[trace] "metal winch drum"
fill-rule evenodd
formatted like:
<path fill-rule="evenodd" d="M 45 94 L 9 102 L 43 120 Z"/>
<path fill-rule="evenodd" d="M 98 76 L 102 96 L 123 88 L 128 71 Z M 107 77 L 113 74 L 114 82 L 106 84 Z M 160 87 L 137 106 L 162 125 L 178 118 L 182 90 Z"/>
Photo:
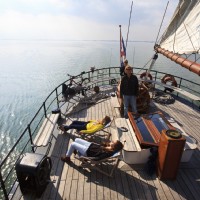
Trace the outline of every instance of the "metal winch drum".
<path fill-rule="evenodd" d="M 22 158 L 18 161 L 15 168 L 21 191 L 24 194 L 31 192 L 37 193 L 36 194 L 36 196 L 39 197 L 41 196 L 50 180 L 50 174 L 52 166 L 51 159 L 45 155 L 34 153 L 25 153 Z"/>

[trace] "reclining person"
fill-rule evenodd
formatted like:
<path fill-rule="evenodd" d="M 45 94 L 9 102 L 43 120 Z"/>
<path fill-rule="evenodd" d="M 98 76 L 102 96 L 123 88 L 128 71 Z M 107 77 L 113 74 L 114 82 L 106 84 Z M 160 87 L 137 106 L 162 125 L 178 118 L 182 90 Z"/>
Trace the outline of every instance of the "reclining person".
<path fill-rule="evenodd" d="M 65 125 L 59 126 L 59 129 L 63 131 L 68 131 L 70 129 L 76 129 L 78 130 L 80 134 L 92 134 L 100 130 L 105 127 L 105 126 L 111 122 L 111 121 L 110 117 L 106 116 L 101 120 L 91 120 L 87 122 L 81 121 L 74 121 L 68 126 L 69 125 Z"/>
<path fill-rule="evenodd" d="M 69 163 L 71 161 L 70 158 L 73 152 L 76 153 L 78 153 L 79 157 L 81 156 L 88 157 L 94 157 L 100 159 L 106 158 L 111 156 L 116 152 L 120 151 L 123 147 L 123 144 L 119 141 L 117 140 L 113 142 L 101 143 L 103 144 L 92 143 L 82 139 L 78 138 L 76 138 L 74 142 L 73 141 L 66 154 L 66 155 L 61 157 L 61 161 Z"/>

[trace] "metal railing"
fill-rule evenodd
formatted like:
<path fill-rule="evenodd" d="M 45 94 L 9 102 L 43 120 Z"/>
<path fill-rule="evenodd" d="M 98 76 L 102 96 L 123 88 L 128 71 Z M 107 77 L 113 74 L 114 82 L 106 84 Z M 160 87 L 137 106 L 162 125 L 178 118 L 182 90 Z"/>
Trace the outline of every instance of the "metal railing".
<path fill-rule="evenodd" d="M 34 139 L 36 135 L 44 120 L 51 111 L 56 108 L 60 108 L 59 98 L 62 94 L 61 89 L 62 83 L 54 89 L 47 97 L 38 110 L 30 122 L 22 133 L 18 138 L 15 143 L 8 152 L 6 156 L 1 160 L 0 165 L 0 184 L 1 182 L 0 191 L 0 199 L 9 199 L 9 194 L 15 192 L 16 188 L 16 184 L 17 178 L 15 170 L 15 166 L 20 158 L 20 156 L 26 152 L 35 152 L 34 143 Z M 109 68 L 104 68 L 98 69 L 91 71 L 85 72 L 73 77 L 76 81 L 77 85 L 82 82 L 84 76 L 90 80 L 89 84 L 92 89 L 95 85 L 110 84 L 112 79 L 120 79 L 119 71 L 119 67 L 111 67 Z M 200 96 L 199 88 L 200 84 L 198 84 L 180 77 L 174 76 L 178 83 L 178 87 L 183 89 L 198 96 Z M 151 70 L 151 74 L 154 80 L 158 81 L 166 74 L 158 71 Z M 66 106 L 69 111 L 73 107 L 73 103 L 66 102 L 67 106 Z M 69 85 L 71 79 L 69 79 L 64 82 L 67 85 Z M 138 68 L 134 68 L 134 73 L 142 69 Z M 199 104 L 200 102 L 196 102 L 198 108 L 200 108 Z M 101 82 L 96 81 L 101 79 Z M 145 69 L 141 73 L 146 71 Z M 177 92 L 177 96 L 179 95 Z"/>

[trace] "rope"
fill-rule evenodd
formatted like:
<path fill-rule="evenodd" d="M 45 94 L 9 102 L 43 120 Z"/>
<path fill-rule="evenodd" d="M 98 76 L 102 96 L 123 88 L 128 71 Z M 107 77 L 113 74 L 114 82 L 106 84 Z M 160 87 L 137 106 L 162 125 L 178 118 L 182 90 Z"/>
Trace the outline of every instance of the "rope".
<path fill-rule="evenodd" d="M 154 57 L 152 58 L 150 58 L 144 66 L 144 67 L 141 68 L 136 75 L 138 75 L 149 63 Z"/>
<path fill-rule="evenodd" d="M 170 94 L 163 93 L 165 94 L 161 93 L 158 92 L 153 98 L 155 102 L 162 104 L 172 104 L 176 101 L 175 100 Z"/>
<path fill-rule="evenodd" d="M 145 64 L 143 68 L 142 68 L 138 71 L 137 75 L 143 70 L 152 59 L 153 58 L 149 59 L 147 63 Z"/>
<path fill-rule="evenodd" d="M 121 131 L 124 132 L 128 132 L 128 129 L 125 127 L 120 127 Z"/>
<path fill-rule="evenodd" d="M 164 19 L 167 9 L 169 2 L 168 0 L 167 6 L 166 6 L 164 14 L 162 20 L 161 24 L 159 28 L 159 29 L 155 43 L 156 45 L 158 38 L 158 37 L 160 33 L 160 32 Z"/>

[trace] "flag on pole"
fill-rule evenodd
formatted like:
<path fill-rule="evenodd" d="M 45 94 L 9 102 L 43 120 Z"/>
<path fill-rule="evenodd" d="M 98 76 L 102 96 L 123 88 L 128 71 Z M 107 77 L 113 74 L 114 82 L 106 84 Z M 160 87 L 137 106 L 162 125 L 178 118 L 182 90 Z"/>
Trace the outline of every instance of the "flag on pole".
<path fill-rule="evenodd" d="M 126 57 L 126 48 L 124 42 L 123 37 L 121 37 L 121 49 L 120 54 L 121 52 L 121 58 L 123 58 L 123 61 Z"/>
<path fill-rule="evenodd" d="M 126 58 L 126 49 L 122 35 L 120 39 L 121 40 L 120 43 L 120 57 L 121 65 L 123 65 L 123 62 Z"/>

